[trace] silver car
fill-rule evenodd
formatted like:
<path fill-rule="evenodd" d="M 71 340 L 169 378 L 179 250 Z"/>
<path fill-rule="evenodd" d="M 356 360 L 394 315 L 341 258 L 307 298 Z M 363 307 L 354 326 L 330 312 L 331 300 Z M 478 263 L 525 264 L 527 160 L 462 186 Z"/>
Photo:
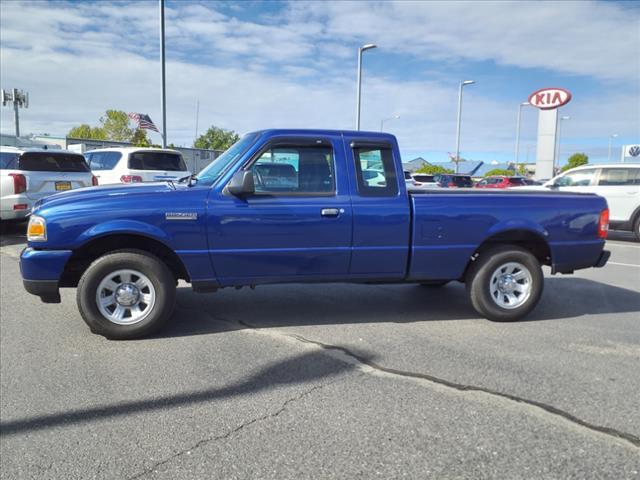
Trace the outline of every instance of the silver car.
<path fill-rule="evenodd" d="M 39 199 L 58 192 L 97 185 L 97 179 L 93 176 L 85 159 L 82 155 L 72 152 L 60 150 L 24 149 L 9 147 L 0 147 L 0 220 L 23 219 L 29 214 L 34 203 Z"/>

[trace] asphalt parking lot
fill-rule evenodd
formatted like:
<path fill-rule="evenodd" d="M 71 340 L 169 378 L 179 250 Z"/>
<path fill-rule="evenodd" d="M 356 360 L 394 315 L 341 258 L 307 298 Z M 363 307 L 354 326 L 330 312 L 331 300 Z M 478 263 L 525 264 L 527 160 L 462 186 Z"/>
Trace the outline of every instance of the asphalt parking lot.
<path fill-rule="evenodd" d="M 537 478 L 640 478 L 640 246 L 626 234 L 612 232 L 608 247 L 613 254 L 607 267 L 581 271 L 573 276 L 548 276 L 542 300 L 536 311 L 523 323 L 501 324 L 479 319 L 468 303 L 462 284 L 435 290 L 417 286 L 292 285 L 221 291 L 210 295 L 194 294 L 186 285 L 179 289 L 177 310 L 170 326 L 154 338 L 117 343 L 91 334 L 75 308 L 75 290 L 64 290 L 61 305 L 45 305 L 22 290 L 17 259 L 24 243 L 21 226 L 4 225 L 0 249 L 0 380 L 1 398 L 0 477 L 5 478 L 167 478 Z"/>

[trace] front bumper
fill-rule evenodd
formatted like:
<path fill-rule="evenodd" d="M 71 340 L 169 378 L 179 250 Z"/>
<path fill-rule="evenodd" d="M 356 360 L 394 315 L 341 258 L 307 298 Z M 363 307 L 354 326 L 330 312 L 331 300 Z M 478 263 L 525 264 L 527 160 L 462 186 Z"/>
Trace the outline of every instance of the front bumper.
<path fill-rule="evenodd" d="M 24 286 L 27 292 L 40 297 L 43 302 L 48 303 L 60 303 L 59 286 L 59 280 L 62 275 L 66 264 L 73 252 L 69 250 L 37 250 L 31 247 L 23 249 L 20 259 L 20 267 Z"/>
<path fill-rule="evenodd" d="M 31 280 L 23 279 L 23 284 L 26 291 L 33 295 L 39 296 L 42 302 L 47 303 L 60 303 L 61 299 L 59 291 L 58 280 Z"/>

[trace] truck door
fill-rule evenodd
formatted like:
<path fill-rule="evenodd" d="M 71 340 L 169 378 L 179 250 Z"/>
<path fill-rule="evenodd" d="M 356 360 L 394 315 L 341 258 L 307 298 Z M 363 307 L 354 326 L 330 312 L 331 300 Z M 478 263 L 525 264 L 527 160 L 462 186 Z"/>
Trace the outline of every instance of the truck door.
<path fill-rule="evenodd" d="M 345 146 L 348 167 L 350 171 L 353 215 L 353 231 L 352 254 L 350 272 L 351 276 L 378 280 L 394 280 L 404 278 L 408 261 L 410 237 L 410 208 L 400 160 L 395 140 L 390 135 L 388 139 L 377 138 L 369 140 L 360 136 L 345 136 Z"/>
<path fill-rule="evenodd" d="M 210 197 L 208 212 L 208 232 L 211 257 L 219 282 L 228 285 L 322 279 L 339 279 L 348 277 L 352 227 L 352 213 L 342 141 L 339 136 L 318 138 L 305 136 L 291 137 L 272 137 L 242 168 L 252 172 L 256 189 L 255 194 L 242 199 L 222 191 Z"/>

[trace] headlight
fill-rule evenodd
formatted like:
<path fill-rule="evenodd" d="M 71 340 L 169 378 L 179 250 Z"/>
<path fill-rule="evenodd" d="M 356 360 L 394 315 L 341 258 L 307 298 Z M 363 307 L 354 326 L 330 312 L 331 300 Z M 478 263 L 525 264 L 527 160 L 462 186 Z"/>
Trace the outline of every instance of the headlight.
<path fill-rule="evenodd" d="M 28 241 L 47 241 L 46 226 L 46 222 L 44 218 L 36 215 L 31 215 L 28 225 L 27 232 L 27 237 Z"/>

